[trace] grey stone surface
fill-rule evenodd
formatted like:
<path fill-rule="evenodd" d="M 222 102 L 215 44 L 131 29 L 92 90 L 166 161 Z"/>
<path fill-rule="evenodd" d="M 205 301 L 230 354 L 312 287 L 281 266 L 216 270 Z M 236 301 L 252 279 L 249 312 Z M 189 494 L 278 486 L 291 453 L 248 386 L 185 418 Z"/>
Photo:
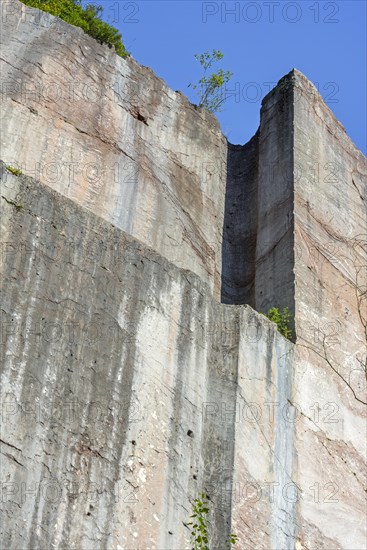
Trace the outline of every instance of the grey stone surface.
<path fill-rule="evenodd" d="M 198 111 L 182 94 L 174 92 L 148 68 L 140 65 L 131 58 L 123 59 L 105 45 L 101 45 L 81 30 L 45 13 L 25 6 L 16 0 L 2 2 L 1 72 L 2 76 L 2 111 L 3 131 L 1 137 L 2 159 L 9 164 L 21 167 L 24 173 L 41 181 L 144 242 L 181 267 L 197 273 L 210 284 L 216 296 L 220 297 L 220 274 L 221 242 L 226 174 L 227 142 L 215 117 L 202 109 Z"/>
<path fill-rule="evenodd" d="M 295 380 L 295 398 L 304 412 L 319 403 L 319 418 L 325 420 L 316 429 L 305 416 L 297 425 L 295 442 L 298 458 L 298 480 L 305 497 L 300 500 L 298 510 L 299 535 L 310 548 L 317 545 L 321 535 L 312 533 L 309 525 L 314 525 L 334 542 L 319 547 L 356 548 L 366 545 L 366 526 L 362 518 L 366 513 L 366 503 L 363 494 L 366 478 L 361 475 L 366 456 L 367 350 L 367 165 L 366 158 L 354 145 L 312 84 L 298 72 L 294 84 L 294 171 L 295 309 L 298 355 Z M 324 503 L 322 515 L 308 487 L 315 487 L 316 482 L 320 490 L 320 501 Z"/>
<path fill-rule="evenodd" d="M 285 403 L 290 396 L 291 344 L 276 332 L 275 326 L 247 306 L 238 307 L 219 304 L 211 296 L 209 286 L 189 271 L 182 270 L 110 224 L 33 179 L 5 174 L 1 181 L 3 250 L 2 259 L 2 472 L 3 541 L 6 548 L 189 548 L 187 523 L 191 510 L 191 502 L 202 489 L 210 496 L 212 505 L 212 547 L 224 548 L 232 526 L 230 493 L 234 475 L 238 476 L 242 493 L 251 481 L 262 485 L 264 474 L 268 478 L 290 476 L 292 460 L 281 465 L 281 444 L 292 436 L 281 417 L 263 427 L 253 422 L 248 405 L 254 399 L 253 391 L 265 396 L 271 387 L 277 388 Z M 281 518 L 279 499 L 272 504 L 264 497 L 260 502 L 261 518 L 253 529 L 252 538 L 266 529 L 273 513 L 275 531 Z M 262 455 L 265 442 L 269 455 L 260 469 L 252 457 Z M 269 528 L 269 536 L 261 535 L 265 548 L 280 536 Z M 241 535 L 244 526 L 240 522 L 235 528 Z M 288 531 L 294 532 L 292 520 Z"/>
<path fill-rule="evenodd" d="M 256 303 L 255 296 L 256 253 L 258 210 L 257 206 L 258 196 L 258 178 L 259 154 L 258 133 L 252 140 L 243 146 L 228 144 L 227 182 L 226 191 L 223 230 L 222 257 L 222 289 L 221 300 L 225 303 L 240 304 L 247 303 L 254 307 Z"/>
<path fill-rule="evenodd" d="M 231 531 L 239 534 L 239 547 L 248 550 L 316 550 L 363 549 L 366 543 L 364 474 L 366 454 L 366 386 L 363 368 L 366 360 L 366 159 L 353 144 L 310 82 L 293 69 L 262 102 L 260 129 L 244 147 L 227 144 L 214 117 L 198 109 L 133 59 L 123 60 L 76 28 L 15 1 L 2 3 L 2 157 L 6 164 L 22 167 L 24 174 L 18 178 L 1 168 L 1 301 L 2 477 L 3 544 L 5 548 L 190 549 L 188 522 L 192 501 L 202 489 L 211 498 L 211 548 L 224 549 Z M 285 340 L 259 312 L 271 306 L 288 306 L 294 314 L 295 344 Z"/>

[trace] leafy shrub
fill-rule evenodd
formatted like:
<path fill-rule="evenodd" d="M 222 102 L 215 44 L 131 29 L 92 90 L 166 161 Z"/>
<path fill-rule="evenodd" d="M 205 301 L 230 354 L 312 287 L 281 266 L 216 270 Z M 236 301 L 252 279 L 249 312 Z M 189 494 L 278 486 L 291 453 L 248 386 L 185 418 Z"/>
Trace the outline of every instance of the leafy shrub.
<path fill-rule="evenodd" d="M 193 514 L 189 517 L 193 517 L 193 522 L 190 522 L 186 525 L 191 525 L 192 527 L 191 535 L 192 535 L 194 545 L 193 550 L 209 550 L 208 541 L 208 533 L 207 520 L 206 516 L 209 512 L 208 503 L 205 499 L 205 494 L 201 493 L 198 498 L 194 500 L 193 509 Z"/>
<path fill-rule="evenodd" d="M 230 80 L 233 75 L 230 71 L 224 71 L 221 68 L 217 73 L 213 73 L 209 76 L 207 76 L 207 72 L 213 64 L 221 60 L 225 56 L 222 52 L 214 49 L 212 53 L 206 52 L 202 54 L 195 54 L 195 58 L 197 59 L 204 70 L 204 75 L 199 81 L 198 85 L 190 83 L 187 87 L 191 87 L 195 90 L 198 90 L 199 100 L 199 107 L 203 107 L 213 113 L 221 110 L 221 105 L 226 101 L 227 97 L 222 95 L 222 87 Z"/>
<path fill-rule="evenodd" d="M 270 308 L 267 314 L 264 314 L 269 320 L 276 323 L 279 332 L 288 339 L 292 339 L 292 332 L 289 328 L 289 324 L 291 316 L 287 306 L 280 312 L 278 308 L 272 307 L 274 308 Z"/>
<path fill-rule="evenodd" d="M 115 48 L 117 54 L 125 58 L 128 54 L 122 42 L 122 37 L 118 30 L 102 20 L 101 17 L 103 10 L 103 6 L 89 4 L 83 9 L 82 0 L 22 0 L 26 5 L 40 9 L 60 18 L 73 25 L 82 28 L 85 32 L 94 38 L 99 42 Z"/>
<path fill-rule="evenodd" d="M 186 525 L 191 526 L 191 534 L 193 541 L 193 546 L 192 550 L 209 550 L 209 545 L 208 524 L 207 515 L 209 512 L 209 503 L 206 499 L 206 495 L 204 493 L 200 493 L 198 498 L 194 500 L 192 517 L 194 519 Z M 232 545 L 236 544 L 237 540 L 237 535 L 234 534 L 230 534 L 229 542 Z"/>
<path fill-rule="evenodd" d="M 19 169 L 13 167 L 9 165 L 6 165 L 6 169 L 11 173 L 16 176 L 18 176 L 22 174 L 22 171 Z"/>

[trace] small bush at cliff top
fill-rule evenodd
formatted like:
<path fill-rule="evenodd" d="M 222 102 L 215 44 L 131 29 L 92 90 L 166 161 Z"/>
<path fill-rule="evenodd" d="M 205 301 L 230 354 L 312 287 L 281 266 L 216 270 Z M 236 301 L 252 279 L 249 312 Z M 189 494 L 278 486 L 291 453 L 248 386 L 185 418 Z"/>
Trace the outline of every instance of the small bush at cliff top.
<path fill-rule="evenodd" d="M 40 9 L 60 18 L 70 24 L 81 28 L 88 34 L 94 38 L 99 42 L 115 48 L 116 53 L 122 57 L 126 57 L 128 53 L 125 49 L 121 39 L 121 35 L 118 30 L 100 19 L 103 11 L 103 7 L 92 4 L 87 4 L 85 8 L 82 7 L 82 0 L 22 0 L 26 5 Z"/>
<path fill-rule="evenodd" d="M 276 323 L 279 332 L 288 339 L 291 339 L 292 335 L 292 331 L 289 328 L 289 324 L 291 316 L 289 312 L 288 307 L 283 308 L 280 312 L 279 309 L 274 307 L 274 308 L 269 309 L 268 313 L 264 315 L 271 321 Z"/>
<path fill-rule="evenodd" d="M 204 74 L 197 85 L 190 83 L 187 87 L 191 87 L 195 90 L 198 90 L 199 100 L 199 107 L 204 107 L 210 112 L 218 112 L 221 110 L 221 106 L 228 98 L 223 92 L 223 86 L 232 78 L 233 74 L 229 71 L 224 71 L 221 69 L 216 73 L 212 73 L 209 77 L 207 74 L 208 69 L 210 69 L 213 64 L 219 62 L 225 55 L 219 50 L 213 50 L 212 53 L 208 52 L 201 54 L 195 54 L 195 58 L 198 60 L 204 71 Z"/>

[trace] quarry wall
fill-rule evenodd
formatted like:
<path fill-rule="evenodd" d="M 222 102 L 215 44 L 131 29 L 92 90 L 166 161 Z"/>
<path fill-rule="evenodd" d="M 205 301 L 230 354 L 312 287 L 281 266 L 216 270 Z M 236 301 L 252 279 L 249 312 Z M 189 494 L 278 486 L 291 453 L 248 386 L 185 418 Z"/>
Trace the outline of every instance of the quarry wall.
<path fill-rule="evenodd" d="M 23 172 L 41 181 L 144 242 L 183 268 L 196 272 L 209 283 L 215 295 L 220 296 L 220 274 L 221 242 L 226 174 L 227 141 L 222 134 L 217 119 L 203 110 L 198 111 L 182 94 L 174 92 L 148 68 L 140 65 L 131 58 L 122 59 L 106 46 L 98 43 L 82 31 L 44 12 L 27 7 L 16 0 L 2 3 L 2 20 L 3 137 L 2 148 L 4 160 L 22 168 Z M 17 113 L 16 119 L 10 113 Z"/>
<path fill-rule="evenodd" d="M 2 180 L 2 234 L 6 237 L 2 268 L 4 295 L 2 301 L 2 393 L 3 416 L 2 445 L 3 505 L 6 510 L 4 544 L 8 548 L 39 548 L 47 546 L 79 548 L 188 548 L 189 531 L 182 523 L 189 521 L 192 498 L 205 489 L 213 502 L 213 547 L 222 548 L 231 529 L 231 491 L 234 465 L 241 493 L 263 483 L 280 470 L 284 479 L 291 479 L 291 465 L 275 458 L 291 426 L 281 416 L 255 423 L 250 411 L 255 392 L 260 402 L 277 394 L 286 406 L 290 393 L 292 344 L 277 333 L 275 326 L 248 307 L 225 306 L 212 299 L 209 286 L 193 273 L 182 270 L 109 223 L 35 180 L 6 173 Z M 249 521 L 257 519 L 249 530 L 242 522 L 235 529 L 250 541 L 261 540 L 263 549 L 269 546 L 274 533 L 265 534 L 272 510 L 281 517 L 285 512 L 264 493 L 258 509 L 247 508 L 244 515 Z"/>
<path fill-rule="evenodd" d="M 240 548 L 262 550 L 363 549 L 366 541 L 365 521 L 366 387 L 363 366 L 367 356 L 365 327 L 366 249 L 366 159 L 349 138 L 310 82 L 295 69 L 285 76 L 263 101 L 259 131 L 246 145 L 229 145 L 213 116 L 191 105 L 181 93 L 171 91 L 152 71 L 130 59 L 123 60 L 76 28 L 16 1 L 2 3 L 2 114 L 1 157 L 5 164 L 22 169 L 18 178 L 1 165 L 1 303 L 2 421 L 1 442 L 3 538 L 5 548 L 190 549 L 189 522 L 193 500 L 202 490 L 210 497 L 211 548 L 227 549 L 229 532 L 238 533 Z M 274 306 L 288 306 L 294 315 L 295 343 L 286 340 L 260 312 Z"/>
<path fill-rule="evenodd" d="M 303 492 L 315 482 L 326 491 L 337 491 L 337 494 L 324 496 L 324 519 L 316 518 L 318 511 L 313 499 L 305 497 L 299 501 L 301 532 L 307 531 L 310 524 L 317 524 L 332 539 L 338 540 L 342 548 L 363 547 L 363 538 L 358 510 L 366 512 L 366 504 L 362 496 L 365 479 L 360 473 L 364 471 L 366 416 L 367 330 L 367 167 L 366 158 L 353 144 L 340 123 L 325 104 L 313 85 L 303 75 L 296 78 L 294 90 L 294 227 L 295 317 L 299 358 L 296 363 L 295 388 L 295 399 L 303 411 L 312 410 L 316 402 L 325 420 L 322 430 L 306 429 L 312 425 L 304 416 L 296 426 L 295 444 L 298 458 L 298 480 Z M 347 540 L 349 535 L 360 532 L 354 540 Z"/>

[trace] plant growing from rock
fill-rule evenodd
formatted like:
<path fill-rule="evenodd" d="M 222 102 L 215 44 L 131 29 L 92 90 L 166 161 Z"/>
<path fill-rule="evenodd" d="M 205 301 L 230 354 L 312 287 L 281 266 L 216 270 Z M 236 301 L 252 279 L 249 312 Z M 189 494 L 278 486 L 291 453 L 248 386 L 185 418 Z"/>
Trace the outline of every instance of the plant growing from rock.
<path fill-rule="evenodd" d="M 204 71 L 204 73 L 198 84 L 193 84 L 191 83 L 187 86 L 197 90 L 199 97 L 199 102 L 198 106 L 204 108 L 213 113 L 220 111 L 222 104 L 228 99 L 223 93 L 223 87 L 230 80 L 233 75 L 230 71 L 225 71 L 219 68 L 218 72 L 208 75 L 209 70 L 213 64 L 219 62 L 225 55 L 219 50 L 213 50 L 212 53 L 208 52 L 208 51 L 202 54 L 195 54 L 195 58 L 198 60 Z"/>
<path fill-rule="evenodd" d="M 16 176 L 18 176 L 22 175 L 22 171 L 19 169 L 15 168 L 10 165 L 6 165 L 6 169 L 11 173 Z"/>
<path fill-rule="evenodd" d="M 292 332 L 289 327 L 289 324 L 291 317 L 288 307 L 286 307 L 281 311 L 277 308 L 274 307 L 269 309 L 268 313 L 264 315 L 271 321 L 276 323 L 278 330 L 282 335 L 288 339 L 292 339 Z"/>
<path fill-rule="evenodd" d="M 186 524 L 187 526 L 191 526 L 191 533 L 193 545 L 192 550 L 210 550 L 209 545 L 209 535 L 208 531 L 209 527 L 209 523 L 207 516 L 209 513 L 209 503 L 204 493 L 200 493 L 198 497 L 194 500 L 191 518 L 194 520 Z M 237 535 L 231 533 L 229 539 L 230 546 L 236 544 L 237 540 Z"/>

